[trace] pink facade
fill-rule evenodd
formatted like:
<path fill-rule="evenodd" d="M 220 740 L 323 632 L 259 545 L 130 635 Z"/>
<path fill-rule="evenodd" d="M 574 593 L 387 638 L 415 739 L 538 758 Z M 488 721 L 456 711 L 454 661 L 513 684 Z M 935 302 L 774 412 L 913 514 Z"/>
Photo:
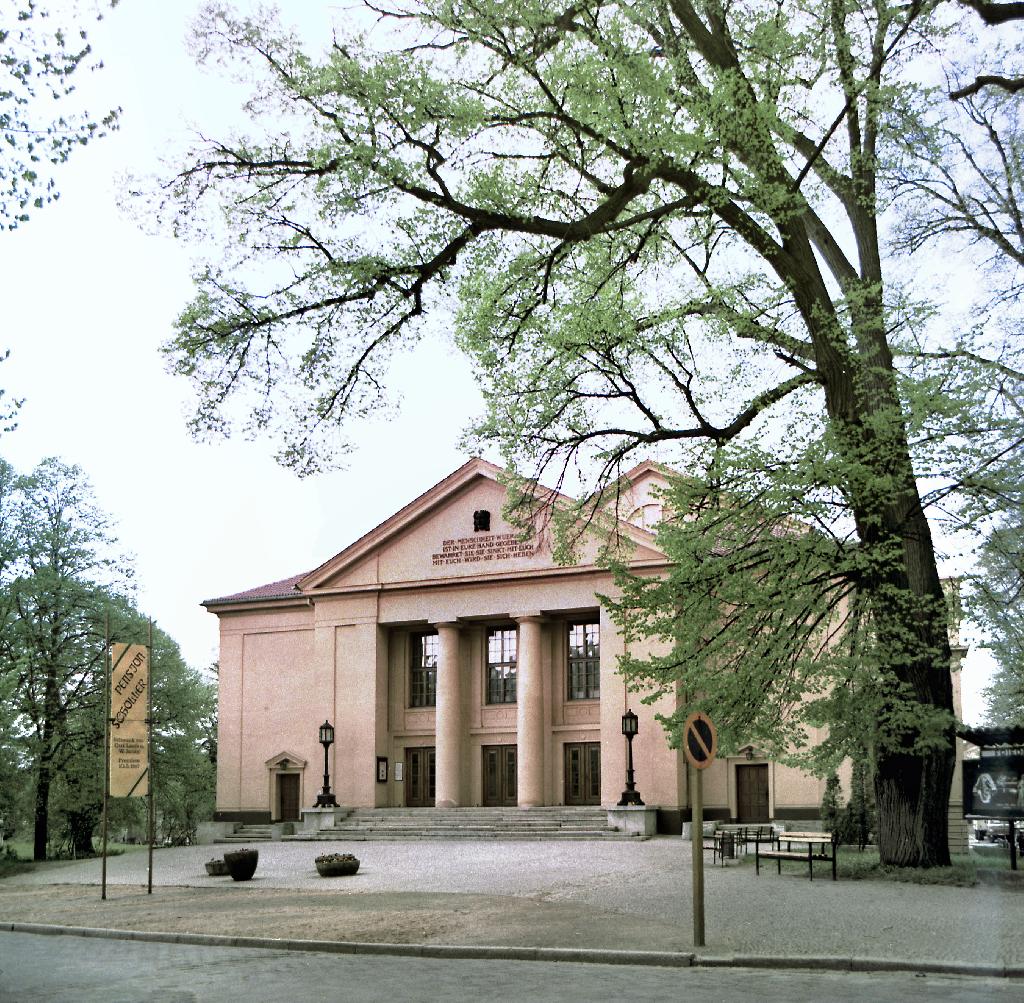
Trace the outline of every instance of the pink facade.
<path fill-rule="evenodd" d="M 545 542 L 523 544 L 501 516 L 505 496 L 497 467 L 475 458 L 339 554 L 306 575 L 204 603 L 220 618 L 221 648 L 217 819 L 224 821 L 286 820 L 313 804 L 322 784 L 323 756 L 316 729 L 328 717 L 337 731 L 329 757 L 331 783 L 339 804 L 349 806 L 428 806 L 616 804 L 624 787 L 626 756 L 620 716 L 630 707 L 641 717 L 633 749 L 638 789 L 647 804 L 660 806 L 659 823 L 670 831 L 689 818 L 686 765 L 681 753 L 670 749 L 654 714 L 670 706 L 642 706 L 639 694 L 628 694 L 615 668 L 624 643 L 596 597 L 613 589 L 610 576 L 596 566 L 593 550 L 572 567 L 555 565 Z M 753 747 L 739 758 L 718 760 L 704 775 L 706 818 L 816 819 L 824 782 L 760 757 Z M 643 464 L 631 474 L 630 521 L 622 531 L 632 539 L 634 565 L 655 573 L 666 566 L 650 529 L 661 514 L 653 489 L 662 479 L 654 464 Z"/>

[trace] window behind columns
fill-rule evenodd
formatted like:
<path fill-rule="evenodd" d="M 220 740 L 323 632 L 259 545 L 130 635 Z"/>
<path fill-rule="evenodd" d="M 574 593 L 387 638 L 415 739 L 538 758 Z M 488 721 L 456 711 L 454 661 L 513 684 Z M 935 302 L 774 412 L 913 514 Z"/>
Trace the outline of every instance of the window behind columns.
<path fill-rule="evenodd" d="M 598 698 L 600 694 L 600 654 L 599 623 L 595 621 L 569 624 L 568 645 L 568 676 L 569 686 L 568 699 L 573 700 Z"/>
<path fill-rule="evenodd" d="M 516 703 L 517 632 L 515 628 L 488 629 L 487 636 L 487 704 Z"/>
<path fill-rule="evenodd" d="M 412 634 L 410 684 L 410 707 L 431 707 L 436 705 L 436 689 L 439 641 L 438 633 Z"/>

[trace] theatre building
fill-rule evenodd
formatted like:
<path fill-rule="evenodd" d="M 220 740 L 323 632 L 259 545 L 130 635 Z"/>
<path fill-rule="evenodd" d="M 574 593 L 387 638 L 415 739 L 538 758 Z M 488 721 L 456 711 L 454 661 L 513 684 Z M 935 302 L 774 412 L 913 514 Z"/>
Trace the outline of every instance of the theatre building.
<path fill-rule="evenodd" d="M 225 822 L 296 821 L 322 790 L 324 759 L 317 728 L 328 718 L 336 732 L 327 754 L 331 784 L 340 806 L 361 807 L 615 805 L 623 790 L 627 762 L 621 719 L 628 707 L 640 716 L 633 751 L 637 787 L 647 805 L 658 806 L 658 829 L 677 832 L 689 816 L 686 759 L 669 745 L 655 714 L 674 710 L 667 700 L 644 706 L 615 672 L 624 642 L 597 597 L 613 590 L 610 575 L 596 565 L 596 542 L 572 567 L 556 564 L 544 539 L 523 542 L 502 517 L 504 494 L 497 466 L 474 458 L 321 566 L 290 578 L 204 603 L 220 620 L 220 653 L 217 821 Z M 760 756 L 758 748 L 747 747 L 738 758 L 722 758 L 704 773 L 705 817 L 743 821 L 816 819 L 824 782 Z M 665 481 L 656 464 L 644 463 L 630 472 L 621 532 L 633 542 L 633 566 L 655 573 L 667 566 L 650 529 L 661 515 L 655 492 Z"/>

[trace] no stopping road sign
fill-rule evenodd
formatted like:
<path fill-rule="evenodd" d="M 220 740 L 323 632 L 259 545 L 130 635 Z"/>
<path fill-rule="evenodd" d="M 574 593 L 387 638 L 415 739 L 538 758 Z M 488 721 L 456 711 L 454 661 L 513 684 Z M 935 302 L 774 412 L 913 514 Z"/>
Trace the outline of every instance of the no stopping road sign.
<path fill-rule="evenodd" d="M 684 750 L 687 760 L 697 769 L 707 768 L 713 762 L 717 748 L 717 732 L 710 719 L 701 712 L 695 712 L 688 717 L 684 725 Z"/>

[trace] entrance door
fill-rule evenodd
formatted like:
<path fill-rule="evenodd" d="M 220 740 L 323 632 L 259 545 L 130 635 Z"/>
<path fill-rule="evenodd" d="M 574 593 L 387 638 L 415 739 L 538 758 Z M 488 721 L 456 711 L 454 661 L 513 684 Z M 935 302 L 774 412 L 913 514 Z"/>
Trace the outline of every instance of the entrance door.
<path fill-rule="evenodd" d="M 568 743 L 564 745 L 565 757 L 565 804 L 570 805 L 600 805 L 600 742 L 590 743 Z"/>
<path fill-rule="evenodd" d="M 739 822 L 765 822 L 769 820 L 768 764 L 759 765 L 736 765 L 737 793 L 737 810 Z"/>
<path fill-rule="evenodd" d="M 515 806 L 517 802 L 517 746 L 513 745 L 483 746 L 483 806 Z"/>
<path fill-rule="evenodd" d="M 406 748 L 406 807 L 433 807 L 435 802 L 436 759 L 434 747 Z"/>
<path fill-rule="evenodd" d="M 297 821 L 300 817 L 299 803 L 300 799 L 299 792 L 299 775 L 295 773 L 285 774 L 277 774 L 278 791 L 280 811 L 280 820 L 285 821 Z"/>

